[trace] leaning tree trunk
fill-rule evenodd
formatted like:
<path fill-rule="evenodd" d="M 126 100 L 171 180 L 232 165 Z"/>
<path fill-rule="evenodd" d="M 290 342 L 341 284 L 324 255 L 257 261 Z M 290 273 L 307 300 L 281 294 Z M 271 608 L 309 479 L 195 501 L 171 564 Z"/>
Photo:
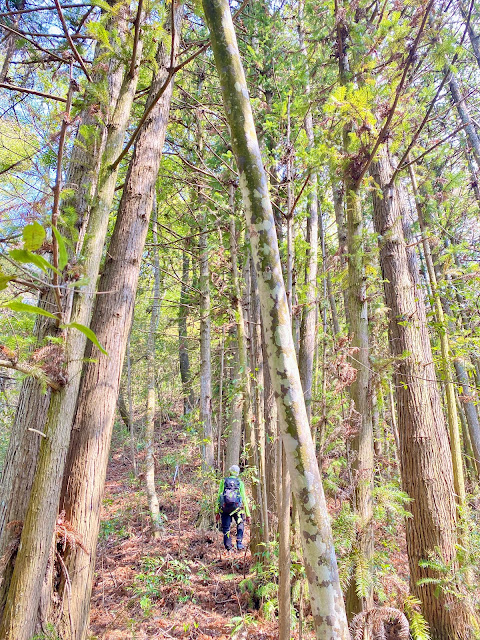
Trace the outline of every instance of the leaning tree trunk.
<path fill-rule="evenodd" d="M 457 599 L 450 591 L 438 590 L 434 580 L 442 578 L 442 574 L 432 568 L 420 567 L 419 562 L 428 558 L 433 553 L 440 553 L 443 563 L 451 565 L 454 572 L 457 538 L 457 522 L 453 470 L 448 437 L 426 326 L 426 317 L 423 299 L 418 296 L 417 283 L 409 266 L 409 258 L 402 228 L 402 218 L 408 207 L 398 188 L 390 183 L 393 171 L 385 151 L 371 167 L 371 174 L 382 192 L 374 192 L 374 225 L 379 237 L 380 257 L 386 300 L 389 311 L 389 340 L 392 354 L 395 358 L 394 375 L 397 399 L 401 468 L 403 488 L 412 500 L 409 506 L 413 518 L 406 518 L 407 549 L 409 559 L 411 590 L 422 602 L 424 614 L 429 624 L 433 640 L 458 640 L 472 637 L 470 627 L 472 620 L 466 599 Z M 417 584 L 422 579 L 433 580 L 422 585 Z"/>
<path fill-rule="evenodd" d="M 25 378 L 22 386 L 0 484 L 0 558 L 4 555 L 6 549 L 12 541 L 12 529 L 6 525 L 12 521 L 23 521 L 27 510 L 42 436 L 30 430 L 42 431 L 46 420 L 51 391 L 48 386 L 46 392 L 34 378 Z M 111 111 L 115 108 L 122 82 L 123 68 L 114 56 L 108 64 L 109 89 L 108 94 L 109 104 L 102 104 L 100 112 L 92 112 L 87 88 L 86 106 L 81 115 L 81 123 L 95 127 L 96 134 L 87 146 L 79 128 L 70 158 L 67 180 L 68 194 L 61 202 L 61 210 L 67 218 L 69 209 L 78 215 L 75 223 L 88 218 L 88 209 L 96 187 L 98 166 L 104 146 L 107 126 L 113 124 Z M 47 335 L 58 336 L 59 332 L 56 322 L 38 315 L 33 333 L 39 346 Z M 4 579 L 0 588 L 0 616 L 3 609 L 13 566 L 10 562 L 4 567 Z M 48 309 L 54 304 L 52 291 L 40 295 L 39 306 Z M 97 65 L 103 65 L 104 48 L 98 46 L 95 53 L 93 76 L 98 75 Z M 115 18 L 119 32 L 124 32 L 126 23 L 126 10 L 122 10 Z M 77 242 L 77 256 L 72 256 L 72 261 L 77 260 L 80 249 Z M 106 73 L 102 67 L 102 76 Z"/>
<path fill-rule="evenodd" d="M 39 584 L 44 579 L 56 521 L 61 484 L 79 386 L 81 369 L 86 343 L 86 336 L 74 327 L 68 330 L 65 340 L 65 375 L 67 383 L 61 390 L 52 395 L 44 429 L 45 436 L 42 440 L 29 503 L 23 526 L 19 548 L 0 627 L 0 637 L 13 640 L 28 640 L 32 635 L 37 617 L 31 613 L 37 610 L 40 594 Z M 90 213 L 83 255 L 83 269 L 89 284 L 76 294 L 70 320 L 73 324 L 88 325 L 93 304 L 97 278 L 108 226 L 108 214 L 113 200 L 117 173 L 109 167 L 121 150 L 135 92 L 141 51 L 139 47 L 135 74 L 133 78 L 127 77 L 123 84 L 117 104 L 104 154 L 95 205 Z"/>
<path fill-rule="evenodd" d="M 79 548 L 69 550 L 65 561 L 70 577 L 70 615 L 75 631 L 74 640 L 84 640 L 87 631 L 102 499 L 116 402 L 142 257 L 149 222 L 165 136 L 173 85 L 168 73 L 170 57 L 161 45 L 157 58 L 159 68 L 152 82 L 146 108 L 164 86 L 164 92 L 141 127 L 127 174 L 113 235 L 108 250 L 104 271 L 99 286 L 101 291 L 111 292 L 97 297 L 91 327 L 108 352 L 109 356 L 100 353 L 92 346 L 87 352 L 87 357 L 94 353 L 96 359 L 85 364 L 83 372 L 73 432 L 65 474 L 60 507 L 65 509 L 66 517 L 82 538 L 87 554 Z M 175 51 L 177 50 L 183 9 L 181 5 L 175 5 Z M 68 615 L 64 614 L 63 628 L 69 629 Z"/>
<path fill-rule="evenodd" d="M 296 358 L 275 228 L 275 224 L 267 184 L 267 179 L 259 148 L 244 74 L 232 21 L 228 0 L 202 0 L 221 86 L 226 115 L 231 131 L 232 148 L 236 159 L 257 275 L 270 374 L 277 397 L 281 430 L 292 484 L 300 519 L 303 550 L 313 617 L 318 640 L 348 640 L 349 634 L 340 586 L 329 518 L 314 447 L 310 432 Z"/>

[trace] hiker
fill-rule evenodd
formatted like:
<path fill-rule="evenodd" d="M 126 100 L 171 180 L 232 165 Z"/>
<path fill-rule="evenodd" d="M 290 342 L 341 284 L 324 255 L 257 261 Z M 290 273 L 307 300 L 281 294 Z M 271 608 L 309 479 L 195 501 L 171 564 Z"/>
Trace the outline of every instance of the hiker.
<path fill-rule="evenodd" d="M 244 550 L 243 540 L 244 528 L 244 518 L 248 525 L 250 522 L 250 511 L 243 481 L 239 478 L 240 470 L 237 465 L 232 465 L 229 469 L 229 476 L 222 479 L 220 483 L 216 508 L 216 521 L 221 520 L 224 544 L 226 550 L 230 552 L 233 548 L 230 534 L 230 530 L 232 519 L 235 520 L 237 527 L 236 546 L 237 550 Z"/>

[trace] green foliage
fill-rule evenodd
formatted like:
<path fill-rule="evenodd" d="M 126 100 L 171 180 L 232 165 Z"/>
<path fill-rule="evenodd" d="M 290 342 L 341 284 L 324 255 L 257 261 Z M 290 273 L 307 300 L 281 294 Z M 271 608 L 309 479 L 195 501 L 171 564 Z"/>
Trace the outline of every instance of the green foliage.
<path fill-rule="evenodd" d="M 47 622 L 45 631 L 40 633 L 33 636 L 31 640 L 61 640 L 60 636 L 57 632 L 54 625 Z"/>
<path fill-rule="evenodd" d="M 23 238 L 24 248 L 29 251 L 34 251 L 40 248 L 44 241 L 46 234 L 44 228 L 36 220 L 34 222 L 24 227 L 22 233 Z"/>
<path fill-rule="evenodd" d="M 15 261 L 24 264 L 31 264 L 46 272 L 49 270 L 53 271 L 60 275 L 60 271 L 47 261 L 43 256 L 35 254 L 25 249 L 13 249 L 9 251 L 10 257 Z"/>
<path fill-rule="evenodd" d="M 410 630 L 413 640 L 430 640 L 429 625 L 421 613 L 420 609 L 421 605 L 420 600 L 411 595 L 404 600 L 404 611 L 410 625 Z"/>
<path fill-rule="evenodd" d="M 108 355 L 107 351 L 102 347 L 97 338 L 95 333 L 88 327 L 78 323 L 72 322 L 61 326 L 65 328 L 72 328 L 76 329 L 85 335 L 104 355 Z"/>
<path fill-rule="evenodd" d="M 160 597 L 163 585 L 173 585 L 180 588 L 181 592 L 178 597 L 179 602 L 184 601 L 191 600 L 191 593 L 188 586 L 191 580 L 191 570 L 190 563 L 179 559 L 159 557 L 144 557 L 141 564 L 142 571 L 135 575 L 132 590 L 135 595 L 139 596 L 139 603 L 142 610 L 146 616 L 150 615 L 153 607 L 153 602 Z"/>
<path fill-rule="evenodd" d="M 15 300 L 4 303 L 1 306 L 8 308 L 13 311 L 45 316 L 53 319 L 57 319 L 55 315 L 49 312 L 44 309 L 37 306 L 28 304 Z"/>

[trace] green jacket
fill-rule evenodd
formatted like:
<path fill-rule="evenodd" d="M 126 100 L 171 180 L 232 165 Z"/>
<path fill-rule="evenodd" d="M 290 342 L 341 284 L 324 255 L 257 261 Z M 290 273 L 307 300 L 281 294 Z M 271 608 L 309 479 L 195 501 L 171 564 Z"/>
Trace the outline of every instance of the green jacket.
<path fill-rule="evenodd" d="M 245 513 L 245 517 L 250 517 L 250 513 L 248 501 L 245 490 L 245 486 L 242 480 L 239 478 L 239 490 L 242 501 L 242 507 L 240 511 Z M 218 513 L 220 512 L 220 507 L 221 497 L 223 493 L 224 489 L 224 479 L 223 477 L 220 483 L 218 492 L 215 512 Z M 229 477 L 236 477 L 234 476 L 226 476 Z"/>

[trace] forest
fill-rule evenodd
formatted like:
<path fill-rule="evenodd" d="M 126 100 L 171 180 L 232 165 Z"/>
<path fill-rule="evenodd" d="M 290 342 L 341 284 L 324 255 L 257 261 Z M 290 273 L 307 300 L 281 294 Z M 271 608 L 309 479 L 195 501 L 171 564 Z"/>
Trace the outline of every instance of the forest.
<path fill-rule="evenodd" d="M 480 4 L 472 0 L 0 0 L 0 640 L 144 640 L 157 638 L 319 640 L 478 640 L 480 636 Z M 231 485 L 239 502 L 231 513 L 225 507 Z"/>

